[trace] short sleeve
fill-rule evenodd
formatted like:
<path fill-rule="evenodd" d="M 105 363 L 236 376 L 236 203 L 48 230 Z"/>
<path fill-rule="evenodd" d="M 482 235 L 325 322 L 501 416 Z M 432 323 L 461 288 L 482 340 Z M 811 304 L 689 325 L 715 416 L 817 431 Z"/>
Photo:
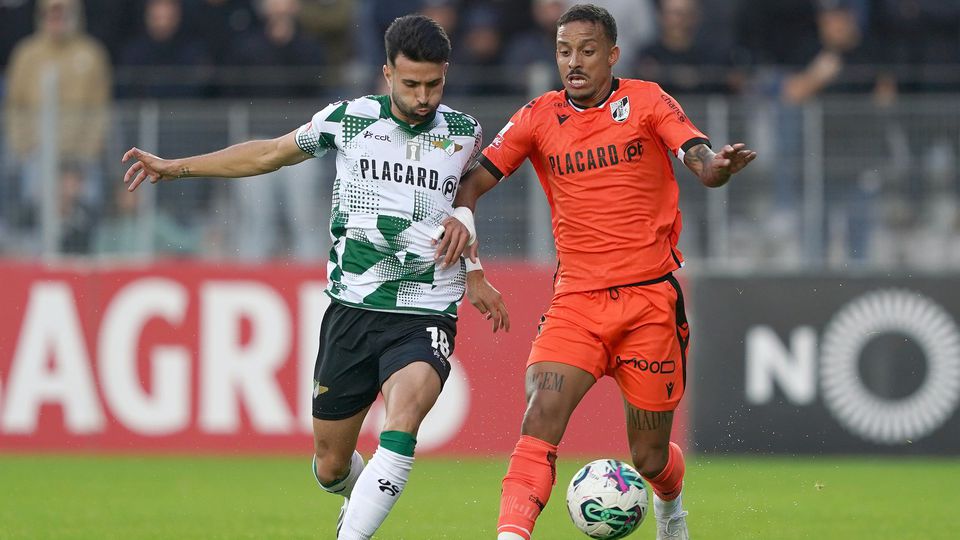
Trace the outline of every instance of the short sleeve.
<path fill-rule="evenodd" d="M 508 176 L 518 168 L 529 155 L 533 147 L 532 111 L 535 102 L 531 102 L 515 113 L 490 144 L 484 150 L 480 163 L 499 180 Z"/>
<path fill-rule="evenodd" d="M 697 144 L 703 144 L 710 145 L 709 138 L 690 121 L 677 101 L 663 90 L 659 85 L 654 85 L 654 93 L 653 118 L 655 129 L 657 134 L 678 158 L 682 159 L 684 153 Z"/>
<path fill-rule="evenodd" d="M 470 159 L 466 162 L 461 174 L 464 175 L 474 164 L 481 154 L 483 137 L 482 128 L 477 121 L 474 134 L 475 140 L 473 150 Z"/>
<path fill-rule="evenodd" d="M 296 143 L 300 149 L 306 153 L 316 157 L 324 155 L 328 150 L 337 149 L 336 143 L 337 137 L 341 130 L 342 120 L 349 102 L 343 101 L 331 104 L 315 114 L 310 121 L 299 128 L 296 133 Z"/>

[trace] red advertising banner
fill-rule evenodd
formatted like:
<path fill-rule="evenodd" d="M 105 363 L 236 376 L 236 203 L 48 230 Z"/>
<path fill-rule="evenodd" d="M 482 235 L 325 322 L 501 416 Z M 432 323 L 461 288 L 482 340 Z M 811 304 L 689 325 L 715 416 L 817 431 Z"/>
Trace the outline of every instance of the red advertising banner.
<path fill-rule="evenodd" d="M 323 267 L 281 263 L 251 266 L 186 262 L 166 262 L 140 266 L 44 265 L 0 261 L 0 299 L 4 308 L 0 316 L 0 451 L 233 452 L 311 452 L 310 400 L 320 321 L 329 299 L 324 293 Z M 552 269 L 521 263 L 487 264 L 488 279 L 505 295 L 512 322 L 511 333 L 496 333 L 465 300 L 452 361 L 454 369 L 437 405 L 422 425 L 417 453 L 504 455 L 516 442 L 524 406 L 523 368 L 540 316 L 550 302 Z M 627 455 L 622 403 L 613 381 L 605 378 L 589 393 L 572 419 L 562 446 L 563 452 L 602 456 Z M 361 449 L 373 449 L 384 414 L 379 403 L 371 411 L 361 435 Z M 674 431 L 682 437 L 684 420 L 680 417 Z"/>

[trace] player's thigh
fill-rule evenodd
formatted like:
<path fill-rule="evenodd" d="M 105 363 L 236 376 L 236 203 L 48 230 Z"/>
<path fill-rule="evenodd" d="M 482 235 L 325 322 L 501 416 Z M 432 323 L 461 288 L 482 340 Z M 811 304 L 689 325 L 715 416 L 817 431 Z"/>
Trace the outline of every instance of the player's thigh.
<path fill-rule="evenodd" d="M 379 331 L 374 318 L 375 312 L 347 307 L 335 302 L 326 309 L 321 326 L 319 350 L 313 376 L 313 417 L 318 420 L 334 422 L 354 418 L 373 403 L 379 391 L 378 364 L 379 351 L 375 349 L 375 336 Z"/>
<path fill-rule="evenodd" d="M 620 301 L 633 303 L 628 311 L 637 314 L 635 319 L 611 347 L 611 356 L 608 371 L 612 373 L 625 399 L 635 408 L 652 411 L 669 411 L 676 408 L 685 392 L 687 335 L 686 320 L 679 292 L 669 281 L 653 285 L 622 291 Z"/>
<path fill-rule="evenodd" d="M 554 298 L 548 311 L 543 315 L 527 361 L 528 379 L 534 365 L 541 362 L 550 362 L 564 364 L 578 368 L 592 375 L 594 380 L 599 379 L 605 372 L 607 361 L 606 347 L 600 336 L 604 319 L 603 312 L 602 295 L 592 292 L 560 295 Z"/>
<path fill-rule="evenodd" d="M 393 373 L 383 386 L 382 391 L 384 397 L 385 413 L 384 430 L 389 431 L 393 430 L 416 434 L 423 420 L 435 404 L 442 389 L 440 378 L 434 368 L 427 361 L 415 361 Z"/>
<path fill-rule="evenodd" d="M 442 315 L 415 315 L 385 314 L 390 320 L 384 320 L 389 329 L 380 336 L 381 349 L 379 374 L 386 412 L 385 429 L 415 433 L 423 419 L 436 402 L 451 371 L 449 359 L 455 348 L 456 324 L 454 320 Z"/>
<path fill-rule="evenodd" d="M 571 415 L 586 393 L 595 383 L 597 379 L 590 373 L 577 366 L 558 362 L 542 361 L 529 365 L 526 372 L 525 385 L 527 400 L 527 408 L 524 418 L 524 434 L 536 435 L 535 431 L 542 431 L 541 435 L 558 439 L 562 436 Z"/>

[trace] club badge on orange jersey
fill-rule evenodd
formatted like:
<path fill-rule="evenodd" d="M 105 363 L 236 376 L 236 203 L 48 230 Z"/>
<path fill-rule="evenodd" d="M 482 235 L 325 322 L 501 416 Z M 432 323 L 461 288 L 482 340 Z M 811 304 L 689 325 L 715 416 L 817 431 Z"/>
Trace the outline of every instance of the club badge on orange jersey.
<path fill-rule="evenodd" d="M 623 122 L 628 118 L 630 111 L 629 97 L 626 96 L 621 99 L 610 104 L 611 117 L 617 122 Z"/>

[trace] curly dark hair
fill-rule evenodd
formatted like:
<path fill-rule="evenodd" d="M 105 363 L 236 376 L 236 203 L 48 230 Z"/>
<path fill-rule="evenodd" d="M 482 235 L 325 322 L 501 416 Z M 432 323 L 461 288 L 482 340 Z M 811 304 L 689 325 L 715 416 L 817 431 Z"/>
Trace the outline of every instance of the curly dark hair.
<path fill-rule="evenodd" d="M 615 20 L 607 10 L 601 7 L 591 4 L 576 4 L 568 9 L 557 21 L 557 28 L 571 22 L 580 21 L 592 22 L 601 25 L 606 36 L 610 39 L 611 43 L 616 44 L 617 40 L 617 28 Z"/>
<path fill-rule="evenodd" d="M 448 61 L 451 51 L 451 43 L 446 33 L 440 25 L 432 19 L 421 15 L 407 15 L 395 19 L 386 30 L 384 38 L 387 58 L 390 64 L 394 65 L 398 55 L 401 54 L 413 61 L 440 63 Z"/>

